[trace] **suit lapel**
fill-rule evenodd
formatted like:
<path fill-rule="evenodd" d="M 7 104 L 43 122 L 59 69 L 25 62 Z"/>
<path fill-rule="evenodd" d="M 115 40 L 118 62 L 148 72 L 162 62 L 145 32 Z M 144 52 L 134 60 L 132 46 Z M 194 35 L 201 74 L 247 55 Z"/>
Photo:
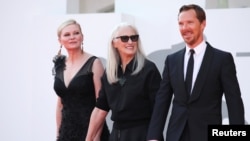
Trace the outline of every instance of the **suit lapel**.
<path fill-rule="evenodd" d="M 185 51 L 185 47 L 184 50 L 183 48 L 179 54 L 179 58 L 178 56 L 177 58 L 181 59 L 176 62 L 180 62 L 178 65 L 179 68 L 177 69 L 178 71 L 178 76 L 177 74 L 178 78 L 178 81 L 181 82 L 183 82 L 179 84 L 180 91 L 181 90 L 183 91 L 180 93 L 185 93 L 187 94 L 182 97 L 185 102 L 189 97 L 189 94 L 187 92 L 185 87 L 184 72 L 184 61 Z"/>
<path fill-rule="evenodd" d="M 199 71 L 194 85 L 192 93 L 189 100 L 189 103 L 196 100 L 200 95 L 202 87 L 206 84 L 204 84 L 206 79 L 208 75 L 209 69 L 211 66 L 212 59 L 213 53 L 213 49 L 207 42 L 207 47 L 205 52 L 203 60 Z"/>

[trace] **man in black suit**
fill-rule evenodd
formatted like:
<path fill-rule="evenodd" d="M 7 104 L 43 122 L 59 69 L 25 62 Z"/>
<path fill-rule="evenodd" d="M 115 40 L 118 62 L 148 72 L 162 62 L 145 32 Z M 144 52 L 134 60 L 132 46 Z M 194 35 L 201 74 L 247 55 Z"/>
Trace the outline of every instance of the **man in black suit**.
<path fill-rule="evenodd" d="M 178 18 L 179 28 L 182 37 L 186 44 L 185 48 L 166 57 L 162 80 L 160 88 L 157 94 L 154 110 L 148 132 L 147 140 L 152 141 L 157 141 L 161 140 L 161 137 L 171 103 L 172 101 L 172 109 L 166 136 L 166 141 L 207 141 L 208 135 L 208 125 L 217 124 L 222 125 L 222 111 L 221 107 L 223 93 L 226 100 L 228 110 L 229 124 L 244 124 L 244 107 L 241 96 L 241 93 L 236 74 L 236 70 L 233 57 L 231 53 L 217 49 L 211 46 L 204 38 L 203 32 L 206 25 L 206 15 L 203 9 L 200 6 L 193 4 L 182 6 L 179 10 Z M 188 74 L 191 80 L 186 87 L 185 81 L 189 81 L 186 76 L 189 58 L 191 54 L 189 50 L 193 50 L 193 70 L 190 71 L 194 74 Z"/>

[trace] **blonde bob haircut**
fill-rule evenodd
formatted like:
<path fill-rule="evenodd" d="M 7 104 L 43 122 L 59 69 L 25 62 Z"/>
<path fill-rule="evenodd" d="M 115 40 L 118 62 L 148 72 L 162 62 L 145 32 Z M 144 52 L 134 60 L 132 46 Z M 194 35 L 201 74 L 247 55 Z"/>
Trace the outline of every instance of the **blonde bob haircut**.
<path fill-rule="evenodd" d="M 129 23 L 123 22 L 115 26 L 111 32 L 111 35 L 108 41 L 108 53 L 106 67 L 106 73 L 108 81 L 111 84 L 116 82 L 119 81 L 118 74 L 118 66 L 120 63 L 120 57 L 118 52 L 116 48 L 114 48 L 112 43 L 114 38 L 116 37 L 120 29 L 126 27 L 132 28 L 135 32 L 135 34 L 138 34 L 138 31 L 135 26 Z M 136 75 L 137 74 L 141 71 L 144 66 L 145 59 L 146 57 L 145 55 L 142 47 L 140 37 L 137 42 L 137 51 L 135 56 L 133 60 L 134 60 L 133 65 L 134 69 L 133 70 L 132 75 Z"/>

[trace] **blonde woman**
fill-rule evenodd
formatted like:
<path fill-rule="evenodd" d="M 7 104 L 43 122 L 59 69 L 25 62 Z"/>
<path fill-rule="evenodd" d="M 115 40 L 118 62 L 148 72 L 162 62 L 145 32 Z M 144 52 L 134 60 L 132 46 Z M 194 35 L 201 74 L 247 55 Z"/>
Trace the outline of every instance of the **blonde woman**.
<path fill-rule="evenodd" d="M 83 45 L 84 37 L 80 24 L 73 20 L 67 20 L 59 26 L 58 31 L 58 40 L 62 48 L 63 46 L 66 50 L 69 56 L 61 55 L 60 51 L 54 59 L 55 66 L 54 67 L 55 78 L 54 83 L 54 89 L 58 97 L 57 108 L 56 112 L 57 132 L 57 141 L 84 141 L 87 133 L 90 117 L 92 111 L 95 105 L 101 85 L 100 77 L 103 75 L 104 69 L 100 60 L 100 59 L 93 55 L 84 51 L 82 45 Z M 95 137 L 95 141 L 107 141 L 109 134 L 108 128 L 105 122 L 102 123 L 104 124 L 100 126 Z"/>

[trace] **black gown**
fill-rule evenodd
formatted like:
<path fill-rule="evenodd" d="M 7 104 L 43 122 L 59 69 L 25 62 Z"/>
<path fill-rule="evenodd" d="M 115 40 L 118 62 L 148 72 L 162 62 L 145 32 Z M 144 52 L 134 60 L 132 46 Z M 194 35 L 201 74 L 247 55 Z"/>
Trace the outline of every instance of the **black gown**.
<path fill-rule="evenodd" d="M 61 56 L 54 59 L 55 66 L 54 69 L 55 72 L 54 89 L 56 93 L 61 99 L 63 105 L 62 114 L 62 118 L 61 125 L 59 129 L 59 136 L 57 137 L 57 141 L 85 141 L 91 114 L 92 111 L 95 106 L 95 102 L 96 102 L 94 85 L 93 80 L 93 74 L 91 70 L 92 64 L 96 57 L 94 56 L 89 59 L 82 67 L 77 73 L 71 81 L 67 88 L 65 85 L 63 76 L 63 72 L 65 68 L 65 56 Z M 101 137 L 101 141 L 108 141 L 109 133 L 108 127 L 105 121 L 103 131 Z"/>

